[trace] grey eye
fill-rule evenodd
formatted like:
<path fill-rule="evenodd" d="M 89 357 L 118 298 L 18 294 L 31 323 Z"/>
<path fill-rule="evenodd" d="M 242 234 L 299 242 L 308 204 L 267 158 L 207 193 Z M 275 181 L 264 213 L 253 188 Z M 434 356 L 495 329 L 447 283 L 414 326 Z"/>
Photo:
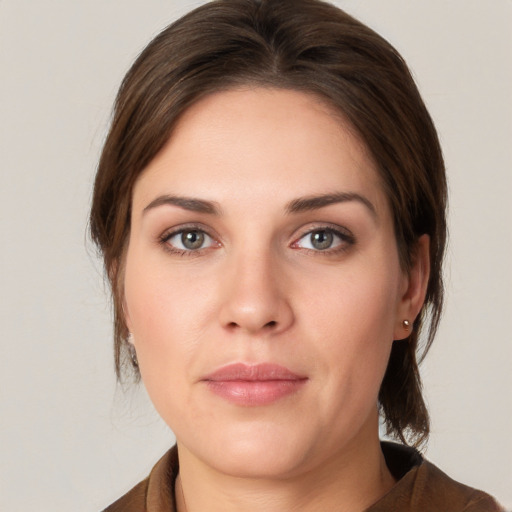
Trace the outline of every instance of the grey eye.
<path fill-rule="evenodd" d="M 185 231 L 181 233 L 181 242 L 184 248 L 191 250 L 195 250 L 200 249 L 203 245 L 205 241 L 205 234 L 200 231 L 195 230 L 191 231 Z"/>
<path fill-rule="evenodd" d="M 353 244 L 353 238 L 349 235 L 341 232 L 332 228 L 318 228 L 306 233 L 298 240 L 294 243 L 294 247 L 311 250 L 319 252 L 332 250 Z"/>
<path fill-rule="evenodd" d="M 197 251 L 203 249 L 214 246 L 214 240 L 205 232 L 199 229 L 184 229 L 167 236 L 164 240 L 164 242 L 173 249 L 180 251 L 189 252 Z"/>
<path fill-rule="evenodd" d="M 334 234 L 330 231 L 322 230 L 318 230 L 320 231 L 315 231 L 309 234 L 310 239 L 310 243 L 312 247 L 318 250 L 325 250 L 331 248 L 333 244 L 334 240 Z"/>

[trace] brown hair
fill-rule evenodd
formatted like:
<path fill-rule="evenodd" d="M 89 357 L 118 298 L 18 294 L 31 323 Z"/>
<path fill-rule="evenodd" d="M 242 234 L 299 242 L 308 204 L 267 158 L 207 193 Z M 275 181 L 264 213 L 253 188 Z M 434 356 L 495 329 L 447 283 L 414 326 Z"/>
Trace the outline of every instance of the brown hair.
<path fill-rule="evenodd" d="M 118 377 L 128 360 L 125 355 L 127 331 L 122 309 L 124 252 L 130 228 L 130 212 L 133 186 L 139 175 L 163 147 L 182 113 L 201 97 L 216 91 L 247 85 L 292 89 L 315 94 L 328 102 L 352 124 L 368 147 L 376 163 L 391 207 L 401 265 L 407 271 L 413 259 L 418 236 L 429 234 L 431 271 L 425 303 L 407 340 L 394 342 L 389 363 L 379 394 L 381 411 L 390 434 L 419 443 L 427 438 L 429 430 L 428 412 L 422 397 L 417 358 L 420 330 L 427 328 L 421 359 L 430 346 L 440 318 L 443 300 L 442 265 L 446 236 L 446 185 L 443 159 L 435 128 L 406 65 L 395 49 L 379 35 L 338 8 L 317 0 L 216 0 L 194 10 L 165 29 L 141 53 L 123 80 L 115 104 L 112 124 L 102 152 L 96 177 L 90 220 L 91 237 L 101 250 L 112 288 L 115 322 L 115 364 Z"/>

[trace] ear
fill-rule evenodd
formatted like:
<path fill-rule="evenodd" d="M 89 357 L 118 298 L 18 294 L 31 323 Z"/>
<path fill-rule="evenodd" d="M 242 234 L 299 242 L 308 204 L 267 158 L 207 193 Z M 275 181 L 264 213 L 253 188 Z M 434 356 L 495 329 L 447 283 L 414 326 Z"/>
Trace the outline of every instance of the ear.
<path fill-rule="evenodd" d="M 428 235 L 422 235 L 418 240 L 412 258 L 411 267 L 406 275 L 404 275 L 404 282 L 402 287 L 401 294 L 397 309 L 396 324 L 394 334 L 394 339 L 398 340 L 407 338 L 411 332 L 413 324 L 424 303 L 430 274 L 430 258 L 429 253 L 430 243 L 430 239 Z M 404 326 L 404 320 L 409 321 L 409 326 Z"/>

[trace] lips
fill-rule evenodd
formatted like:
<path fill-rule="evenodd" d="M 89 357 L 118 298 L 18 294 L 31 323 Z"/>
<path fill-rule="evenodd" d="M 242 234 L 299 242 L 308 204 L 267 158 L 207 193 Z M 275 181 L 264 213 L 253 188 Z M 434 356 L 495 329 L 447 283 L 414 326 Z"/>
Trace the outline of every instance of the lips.
<path fill-rule="evenodd" d="M 241 363 L 236 363 L 225 366 L 202 378 L 210 391 L 231 403 L 242 406 L 258 406 L 267 405 L 299 391 L 308 379 L 291 371 L 283 366 L 268 363 L 253 365 L 249 365 Z"/>

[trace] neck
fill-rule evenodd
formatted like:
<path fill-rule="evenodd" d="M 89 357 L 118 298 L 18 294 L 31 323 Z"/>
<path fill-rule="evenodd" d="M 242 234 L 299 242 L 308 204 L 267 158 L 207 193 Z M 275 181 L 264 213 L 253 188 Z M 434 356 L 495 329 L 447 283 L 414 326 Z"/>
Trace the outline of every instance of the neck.
<path fill-rule="evenodd" d="M 376 431 L 371 442 L 351 444 L 345 447 L 338 453 L 308 471 L 277 479 L 252 478 L 243 478 L 222 473 L 203 463 L 178 442 L 178 447 L 180 462 L 180 474 L 176 483 L 176 499 L 179 512 L 196 512 L 206 510 L 213 512 L 230 512 L 234 511 L 255 512 L 278 512 L 298 510 L 302 512 L 318 512 L 328 510 L 350 512 L 360 512 L 370 506 L 391 489 L 395 482 L 386 465 Z"/>

